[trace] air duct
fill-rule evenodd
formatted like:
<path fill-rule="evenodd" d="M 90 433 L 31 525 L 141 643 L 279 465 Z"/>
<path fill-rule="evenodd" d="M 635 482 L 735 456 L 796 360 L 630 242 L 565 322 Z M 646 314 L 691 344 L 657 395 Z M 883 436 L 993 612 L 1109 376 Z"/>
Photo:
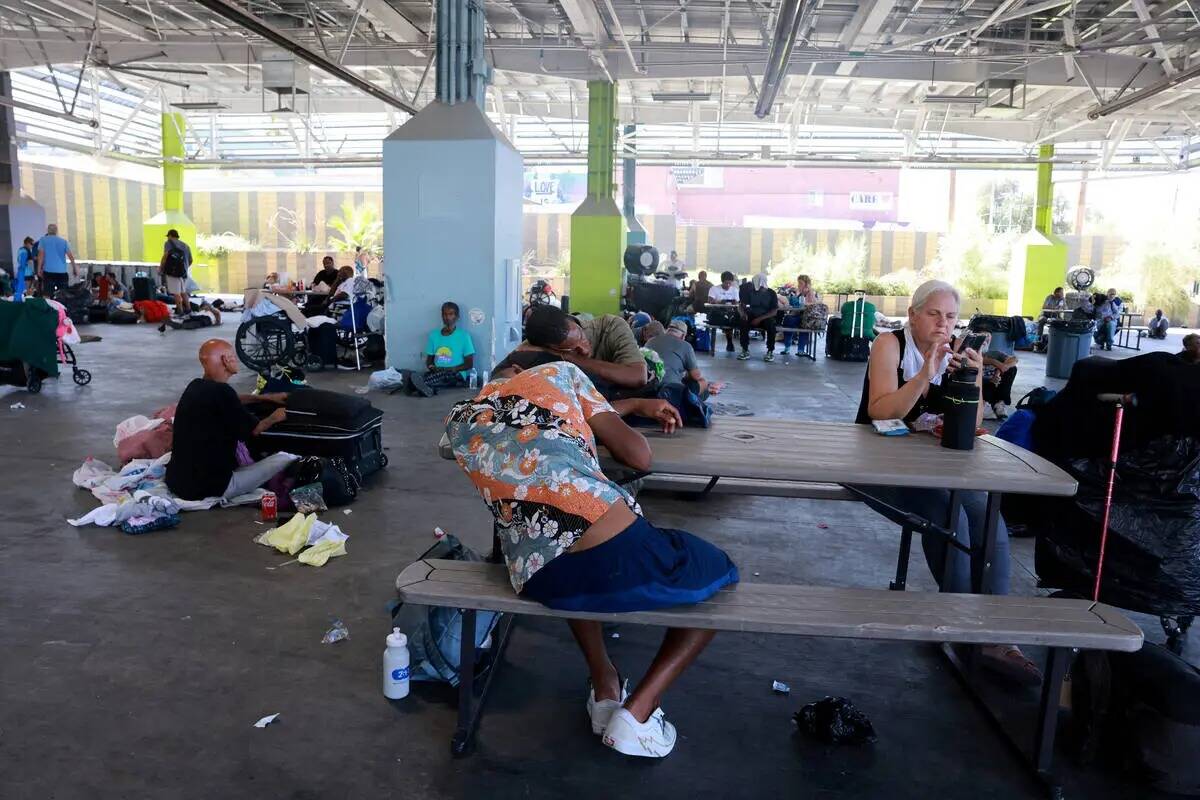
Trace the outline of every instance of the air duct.
<path fill-rule="evenodd" d="M 404 100 L 366 80 L 357 74 L 332 61 L 301 43 L 296 41 L 245 9 L 226 0 L 195 0 L 196 3 L 224 18 L 260 36 L 304 61 L 375 98 L 388 105 L 415 115 L 417 110 Z"/>
<path fill-rule="evenodd" d="M 783 0 L 777 18 L 776 25 L 761 84 L 755 115 L 760 118 L 765 118 L 770 112 L 783 79 L 786 77 L 791 54 L 802 22 L 807 15 L 810 0 Z"/>

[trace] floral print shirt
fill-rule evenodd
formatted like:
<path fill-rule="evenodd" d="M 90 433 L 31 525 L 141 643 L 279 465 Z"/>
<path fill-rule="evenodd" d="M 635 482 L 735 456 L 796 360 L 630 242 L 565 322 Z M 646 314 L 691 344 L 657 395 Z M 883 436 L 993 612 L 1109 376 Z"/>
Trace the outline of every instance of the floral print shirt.
<path fill-rule="evenodd" d="M 446 430 L 457 461 L 475 485 L 495 517 L 512 585 L 518 593 L 537 571 L 566 550 L 616 502 L 624 502 L 641 513 L 631 495 L 603 474 L 597 457 L 594 437 L 588 423 L 591 416 L 614 411 L 583 372 L 568 362 L 556 362 L 520 372 L 511 379 L 487 383 L 476 398 L 456 404 L 447 418 Z"/>

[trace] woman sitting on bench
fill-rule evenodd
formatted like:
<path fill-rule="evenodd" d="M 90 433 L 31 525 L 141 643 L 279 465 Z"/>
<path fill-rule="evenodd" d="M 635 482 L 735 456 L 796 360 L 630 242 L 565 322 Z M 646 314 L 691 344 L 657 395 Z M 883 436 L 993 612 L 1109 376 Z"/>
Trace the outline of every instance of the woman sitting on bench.
<path fill-rule="evenodd" d="M 901 419 L 911 423 L 924 413 L 941 413 L 942 397 L 941 382 L 946 371 L 961 364 L 983 373 L 982 356 L 973 350 L 961 351 L 962 340 L 954 341 L 953 332 L 959 317 L 960 294 L 948 283 L 931 279 L 916 289 L 909 310 L 905 328 L 878 337 L 872 346 L 856 422 L 867 425 L 876 420 Z M 914 514 L 939 525 L 947 523 L 951 498 L 948 490 L 881 487 L 860 487 L 884 505 L 866 502 L 883 515 L 903 523 L 887 506 Z M 971 593 L 972 559 L 956 548 L 947 563 L 947 543 L 935 535 L 922 535 L 922 545 L 929 568 L 943 591 Z M 980 663 L 997 672 L 1024 685 L 1039 685 L 1041 672 L 1016 646 L 982 646 Z M 961 508 L 953 531 L 968 531 L 973 557 L 981 560 L 986 522 L 986 495 L 981 492 L 960 492 Z M 1009 593 L 1010 560 L 1008 532 L 1002 517 L 998 522 L 992 568 L 986 592 L 1002 596 Z M 984 405 L 979 403 L 980 420 Z"/>
<path fill-rule="evenodd" d="M 621 414 L 634 414 L 657 420 L 668 433 L 681 423 L 678 414 L 666 401 L 640 398 L 607 402 L 580 368 L 542 350 L 520 349 L 502 360 L 476 398 L 455 405 L 447 420 L 447 433 L 457 460 L 493 512 L 512 586 L 522 596 L 552 608 L 575 612 L 620 613 L 700 603 L 738 579 L 738 570 L 723 551 L 685 531 L 657 528 L 644 518 L 630 493 L 603 474 L 596 453 L 597 439 L 618 461 L 642 473 L 650 468 L 651 450 L 645 438 L 622 421 Z M 605 745 L 627 755 L 661 757 L 670 754 L 677 734 L 659 706 L 661 695 L 697 657 L 714 635 L 712 630 L 670 629 L 646 675 L 630 695 L 606 652 L 601 622 L 592 620 L 567 621 L 588 665 L 591 688 L 586 703 L 592 729 Z"/>

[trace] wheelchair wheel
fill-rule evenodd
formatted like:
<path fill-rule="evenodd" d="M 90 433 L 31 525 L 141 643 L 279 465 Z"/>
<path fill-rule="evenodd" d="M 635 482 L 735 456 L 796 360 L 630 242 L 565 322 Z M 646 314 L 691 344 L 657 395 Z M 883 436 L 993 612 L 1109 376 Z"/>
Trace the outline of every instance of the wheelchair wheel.
<path fill-rule="evenodd" d="M 75 369 L 73 372 L 72 377 L 75 383 L 80 386 L 86 386 L 91 382 L 92 378 L 90 371 L 83 369 Z"/>
<path fill-rule="evenodd" d="M 270 316 L 265 316 L 252 319 L 240 325 L 236 334 L 235 348 L 240 360 L 255 372 L 266 373 L 274 366 L 288 364 L 296 347 L 296 339 L 291 327 L 290 321 Z"/>

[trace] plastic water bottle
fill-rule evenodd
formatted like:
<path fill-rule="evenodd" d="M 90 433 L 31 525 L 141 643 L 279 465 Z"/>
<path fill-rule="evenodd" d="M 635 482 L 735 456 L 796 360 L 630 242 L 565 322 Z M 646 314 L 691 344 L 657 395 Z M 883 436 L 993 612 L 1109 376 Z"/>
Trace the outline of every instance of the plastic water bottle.
<path fill-rule="evenodd" d="M 383 654 L 383 692 L 386 697 L 393 700 L 405 698 L 410 692 L 410 657 L 407 645 L 407 636 L 397 627 L 386 638 L 386 648 Z"/>
<path fill-rule="evenodd" d="M 477 370 L 473 368 L 469 371 L 468 378 L 468 388 L 474 390 L 479 388 L 479 374 Z"/>

